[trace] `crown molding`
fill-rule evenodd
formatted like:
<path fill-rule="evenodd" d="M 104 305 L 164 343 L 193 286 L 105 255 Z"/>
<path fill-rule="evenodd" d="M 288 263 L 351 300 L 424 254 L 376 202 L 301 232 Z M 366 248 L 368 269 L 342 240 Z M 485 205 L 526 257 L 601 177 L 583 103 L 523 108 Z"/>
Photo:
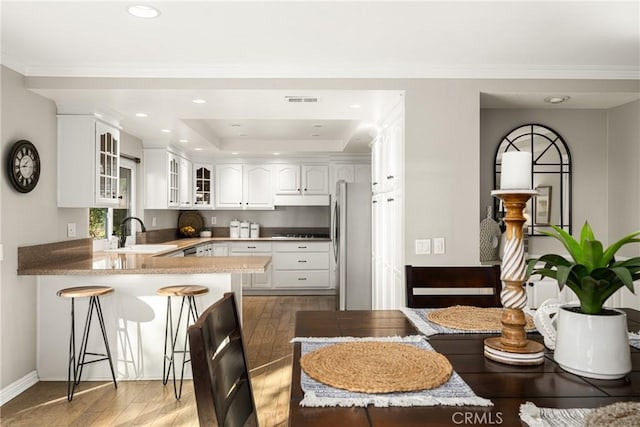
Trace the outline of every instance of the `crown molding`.
<path fill-rule="evenodd" d="M 435 65 L 423 63 L 396 63 L 392 65 L 377 64 L 337 64 L 333 65 L 311 64 L 222 64 L 218 65 L 204 64 L 195 64 L 176 66 L 167 64 L 162 66 L 153 67 L 143 64 L 115 64 L 107 66 L 86 64 L 78 66 L 28 66 L 6 55 L 2 58 L 2 64 L 28 77 L 99 77 L 122 78 L 400 78 L 405 79 L 418 78 L 471 79 L 589 79 L 640 80 L 640 66 L 590 65 L 571 65 L 467 64 Z"/>

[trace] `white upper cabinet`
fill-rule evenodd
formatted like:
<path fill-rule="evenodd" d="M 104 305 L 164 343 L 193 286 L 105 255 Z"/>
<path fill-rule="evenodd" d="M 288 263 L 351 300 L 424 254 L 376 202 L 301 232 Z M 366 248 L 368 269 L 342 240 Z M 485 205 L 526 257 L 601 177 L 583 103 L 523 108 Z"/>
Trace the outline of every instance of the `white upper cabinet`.
<path fill-rule="evenodd" d="M 306 165 L 302 164 L 302 187 L 303 195 L 329 195 L 329 169 L 328 165 Z"/>
<path fill-rule="evenodd" d="M 144 150 L 144 180 L 145 184 L 144 205 L 145 209 L 189 208 L 193 207 L 193 177 L 192 164 L 190 160 L 164 148 L 150 148 Z"/>
<path fill-rule="evenodd" d="M 180 203 L 180 161 L 179 157 L 172 153 L 168 153 L 167 161 L 168 163 L 168 200 L 166 203 L 167 207 L 178 207 Z"/>
<path fill-rule="evenodd" d="M 273 180 L 273 169 L 272 165 L 244 165 L 243 176 L 243 192 L 245 208 L 250 209 L 274 209 Z"/>
<path fill-rule="evenodd" d="M 277 164 L 275 167 L 275 194 L 280 195 L 297 195 L 301 194 L 301 180 L 300 165 L 296 164 Z"/>
<path fill-rule="evenodd" d="M 404 121 L 402 110 L 399 109 L 385 121 L 382 126 L 383 130 L 374 142 L 372 146 L 372 188 L 375 193 L 393 191 L 403 187 L 404 159 Z"/>
<path fill-rule="evenodd" d="M 120 134 L 117 128 L 101 121 L 92 115 L 59 115 L 58 123 L 58 207 L 100 207 L 117 206 L 119 199 L 119 170 Z"/>
<path fill-rule="evenodd" d="M 193 208 L 193 169 L 192 162 L 184 157 L 180 157 L 179 160 L 180 167 L 179 168 L 179 206 L 182 208 Z"/>
<path fill-rule="evenodd" d="M 201 208 L 210 208 L 214 206 L 213 193 L 213 165 L 209 164 L 196 164 L 193 165 L 194 172 L 193 177 L 194 207 Z"/>
<path fill-rule="evenodd" d="M 273 180 L 273 169 L 272 165 L 221 164 L 216 166 L 216 176 L 215 183 L 216 187 L 215 196 L 217 209 L 274 209 Z"/>
<path fill-rule="evenodd" d="M 349 183 L 355 182 L 355 164 L 331 164 L 331 177 L 330 190 L 333 195 L 335 190 L 335 186 L 338 181 L 343 180 Z"/>
<path fill-rule="evenodd" d="M 216 166 L 215 192 L 216 208 L 241 209 L 243 208 L 243 164 L 222 164 Z"/>
<path fill-rule="evenodd" d="M 329 205 L 329 166 L 326 164 L 277 164 L 275 167 L 275 205 L 302 206 L 320 206 Z"/>

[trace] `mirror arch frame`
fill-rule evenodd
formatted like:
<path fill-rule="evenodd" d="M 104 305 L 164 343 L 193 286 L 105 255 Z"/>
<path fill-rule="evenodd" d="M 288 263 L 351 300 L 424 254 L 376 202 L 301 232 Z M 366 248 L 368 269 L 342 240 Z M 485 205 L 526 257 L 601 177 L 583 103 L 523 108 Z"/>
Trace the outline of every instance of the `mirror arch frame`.
<path fill-rule="evenodd" d="M 498 188 L 501 163 L 499 163 L 499 157 L 502 153 L 513 150 L 522 151 L 516 146 L 517 142 L 528 141 L 532 153 L 531 182 L 535 183 L 535 174 L 545 174 L 554 173 L 559 175 L 560 186 L 558 199 L 560 204 L 559 224 L 554 224 L 564 229 L 572 235 L 572 160 L 570 150 L 563 137 L 556 131 L 548 126 L 537 123 L 529 123 L 515 127 L 507 132 L 501 139 L 494 153 L 493 184 L 494 189 Z M 547 228 L 549 225 L 536 224 L 533 218 L 526 228 L 529 236 L 545 236 L 537 230 Z M 560 163 L 544 163 L 539 160 L 551 149 L 555 149 L 560 159 Z M 499 199 L 493 198 L 493 205 L 494 219 L 499 222 L 504 212 L 499 211 Z M 535 137 L 541 137 L 545 139 L 545 145 L 538 150 L 534 149 Z M 554 172 L 539 170 L 543 167 L 554 167 L 558 166 L 558 170 Z M 528 202 L 528 211 L 532 212 L 533 199 Z M 536 132 L 540 128 L 544 129 L 545 133 Z M 516 138 L 509 138 L 515 133 Z"/>

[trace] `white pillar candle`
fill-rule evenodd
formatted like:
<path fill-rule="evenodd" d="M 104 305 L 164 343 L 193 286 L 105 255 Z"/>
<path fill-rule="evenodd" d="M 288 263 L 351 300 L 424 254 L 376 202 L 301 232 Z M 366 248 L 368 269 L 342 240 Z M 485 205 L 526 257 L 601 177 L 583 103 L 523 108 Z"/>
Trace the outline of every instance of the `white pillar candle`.
<path fill-rule="evenodd" d="M 501 170 L 500 189 L 504 190 L 517 189 L 531 189 L 531 177 L 532 157 L 530 152 L 513 151 L 503 153 L 502 157 Z"/>

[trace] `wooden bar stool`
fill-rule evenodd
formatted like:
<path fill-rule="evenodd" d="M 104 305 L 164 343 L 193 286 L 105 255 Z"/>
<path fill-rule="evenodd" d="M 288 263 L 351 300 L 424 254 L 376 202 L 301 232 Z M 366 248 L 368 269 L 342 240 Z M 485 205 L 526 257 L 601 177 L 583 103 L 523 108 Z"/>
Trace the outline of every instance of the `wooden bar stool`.
<path fill-rule="evenodd" d="M 71 326 L 69 350 L 67 393 L 68 400 L 71 401 L 76 387 L 80 381 L 84 365 L 101 361 L 108 360 L 110 367 L 115 388 L 117 389 L 115 374 L 102 311 L 99 297 L 113 293 L 115 289 L 105 286 L 81 286 L 79 287 L 66 288 L 57 291 L 57 296 L 67 298 L 71 298 Z M 85 321 L 84 330 L 78 357 L 76 359 L 75 332 L 75 298 L 80 298 L 83 297 L 89 297 L 89 303 L 87 315 Z M 87 351 L 87 344 L 93 315 L 94 311 L 97 315 L 105 347 L 106 353 L 96 353 Z M 102 357 L 93 360 L 85 361 L 86 355 Z M 73 372 L 73 383 L 71 380 L 72 370 Z"/>
<path fill-rule="evenodd" d="M 167 384 L 171 371 L 173 377 L 174 391 L 176 399 L 180 399 L 181 395 L 184 372 L 184 366 L 191 360 L 187 358 L 188 334 L 187 330 L 190 324 L 195 323 L 199 316 L 196 305 L 195 296 L 205 294 L 210 291 L 207 287 L 196 285 L 175 285 L 161 288 L 157 290 L 157 295 L 163 296 L 167 296 L 167 306 L 165 326 L 164 351 L 163 360 L 163 385 Z M 177 323 L 174 328 L 171 306 L 171 296 L 182 297 Z M 184 344 L 182 350 L 176 350 L 177 340 L 179 333 L 185 306 L 187 306 L 187 311 L 184 317 Z M 175 353 L 182 353 L 182 365 L 179 388 L 176 383 L 175 362 Z M 170 341 L 170 349 L 167 348 Z"/>

